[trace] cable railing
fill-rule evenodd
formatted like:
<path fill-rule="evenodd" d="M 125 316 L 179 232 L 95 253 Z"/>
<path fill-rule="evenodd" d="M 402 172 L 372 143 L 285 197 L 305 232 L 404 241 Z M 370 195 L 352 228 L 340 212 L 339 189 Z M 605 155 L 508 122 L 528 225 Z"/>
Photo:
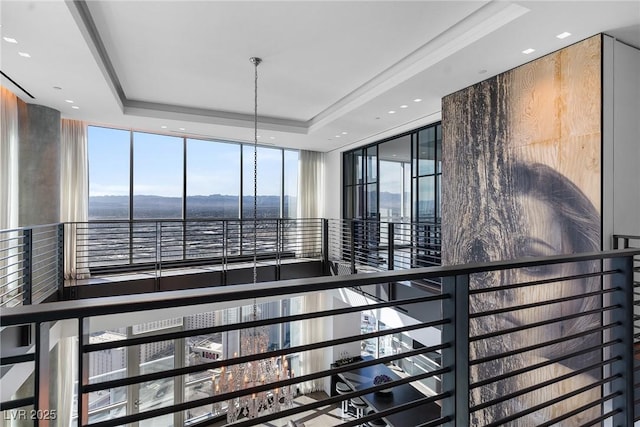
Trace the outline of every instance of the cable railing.
<path fill-rule="evenodd" d="M 279 279 L 282 264 L 305 260 L 314 260 L 321 263 L 320 267 L 313 267 L 314 272 L 339 274 L 400 269 L 440 265 L 440 224 L 347 220 L 262 218 L 256 221 L 235 219 L 102 221 L 78 222 L 2 231 L 0 266 L 2 270 L 0 286 L 3 305 L 28 304 L 32 301 L 41 301 L 57 290 L 63 292 L 65 275 L 75 285 L 83 284 L 82 279 L 139 273 L 155 281 L 151 290 L 162 290 L 190 286 L 168 282 L 161 284 L 160 279 L 181 273 L 184 268 L 202 267 L 220 274 L 219 284 L 239 283 L 245 276 L 227 276 L 228 272 L 253 262 L 254 256 L 259 264 L 276 270 L 263 280 Z M 116 283 L 112 281 L 93 280 L 89 283 Z M 284 273 L 286 278 L 298 273 Z M 210 276 L 203 277 L 199 281 L 210 280 Z M 149 289 L 146 284 L 139 289 Z"/>
<path fill-rule="evenodd" d="M 633 324 L 634 342 L 634 374 L 635 396 L 634 402 L 635 406 L 635 421 L 640 421 L 640 256 L 636 256 L 633 262 L 634 282 L 633 286 L 634 300 L 634 320 Z M 634 235 L 627 235 L 613 234 L 613 249 L 619 249 L 640 248 L 640 236 Z"/>
<path fill-rule="evenodd" d="M 454 426 L 517 426 L 595 425 L 601 422 L 629 426 L 633 424 L 633 258 L 640 255 L 640 250 L 624 250 L 474 264 L 259 283 L 249 287 L 241 285 L 44 304 L 4 309 L 0 324 L 4 329 L 27 325 L 35 331 L 29 343 L 2 357 L 2 388 L 19 386 L 7 381 L 14 366 L 27 363 L 33 366 L 35 394 L 3 393 L 2 409 L 9 418 L 22 413 L 65 415 L 59 422 L 77 421 L 80 426 L 109 427 L 144 421 L 153 425 L 208 425 L 215 421 L 224 424 L 229 409 L 241 413 L 233 426 L 280 425 L 340 408 L 341 402 L 362 402 L 366 410 L 344 415 L 341 425 L 350 427 L 381 419 L 389 425 Z M 73 373 L 72 379 L 51 381 L 49 348 L 64 348 L 49 331 L 60 321 L 65 321 L 70 342 L 77 338 L 81 344 L 56 358 L 77 367 L 57 375 Z M 249 364 L 267 359 L 287 361 L 292 374 L 267 382 L 241 380 Z M 361 294 L 360 287 L 410 286 L 414 281 L 430 281 L 442 284 L 407 297 L 375 300 Z M 243 331 L 266 330 L 271 344 L 259 354 L 241 352 Z M 377 339 L 385 350 L 361 356 L 362 343 Z M 121 366 L 104 367 L 104 355 L 124 361 L 119 375 L 104 375 Z M 398 368 L 419 355 L 432 362 L 411 370 Z M 366 331 L 361 328 L 363 315 L 376 317 L 378 326 Z M 253 396 L 265 403 L 251 412 L 244 406 Z M 288 389 L 296 396 L 292 405 L 278 397 Z M 419 387 L 426 379 L 437 379 L 438 387 Z M 336 392 L 335 383 L 346 383 L 347 391 Z M 394 343 L 409 338 L 413 344 L 395 347 Z M 236 386 L 217 389 L 221 379 Z M 320 390 L 326 392 L 304 400 L 302 396 Z M 62 392 L 76 399 L 57 399 Z M 211 315 L 209 323 L 193 321 Z M 378 381 L 383 371 L 390 381 Z"/>
<path fill-rule="evenodd" d="M 168 268 L 203 265 L 224 267 L 230 263 L 253 260 L 255 250 L 258 260 L 278 263 L 287 258 L 319 258 L 322 254 L 322 229 L 323 223 L 321 219 L 258 219 L 254 224 L 254 220 L 224 219 L 198 220 L 166 220 L 98 221 L 65 224 L 66 232 L 76 243 L 76 257 L 78 269 L 96 275 L 107 273 L 141 271 L 159 272 Z"/>
<path fill-rule="evenodd" d="M 42 302 L 62 288 L 64 280 L 63 275 L 63 232 L 61 223 L 34 227 L 0 230 L 0 306 L 5 307 Z"/>
<path fill-rule="evenodd" d="M 351 274 L 361 271 L 378 271 L 437 266 L 441 264 L 441 235 L 439 223 L 430 223 L 388 222 L 376 220 L 346 219 L 333 220 L 329 219 L 328 224 L 329 234 L 328 239 L 329 259 L 332 264 L 334 274 Z"/>

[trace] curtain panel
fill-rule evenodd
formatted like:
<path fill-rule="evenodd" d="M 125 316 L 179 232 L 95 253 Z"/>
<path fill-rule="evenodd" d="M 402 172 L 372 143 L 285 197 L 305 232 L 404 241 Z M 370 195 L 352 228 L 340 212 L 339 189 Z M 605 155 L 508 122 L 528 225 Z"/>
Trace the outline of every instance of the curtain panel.
<path fill-rule="evenodd" d="M 17 98 L 14 94 L 4 87 L 0 86 L 1 106 L 0 104 L 1 122 L 0 130 L 1 134 L 0 155 L 0 194 L 2 202 L 0 205 L 0 229 L 10 229 L 18 226 L 18 192 L 19 188 L 18 169 L 18 109 Z"/>
<path fill-rule="evenodd" d="M 325 324 L 326 320 L 322 318 L 307 319 L 300 322 L 300 344 L 303 345 L 315 343 L 323 341 L 327 339 L 327 329 Z M 301 375 L 305 375 L 315 373 L 327 368 L 328 364 L 327 349 L 318 349 L 300 353 L 300 365 Z M 302 313 L 311 313 L 329 309 L 329 301 L 330 296 L 325 292 L 312 293 L 302 295 Z M 324 390 L 324 378 L 307 381 L 299 384 L 300 390 L 303 394 Z"/>
<path fill-rule="evenodd" d="M 17 228 L 19 224 L 19 201 L 18 196 L 19 192 L 18 159 L 18 106 L 17 97 L 9 90 L 0 86 L 0 198 L 0 230 L 9 230 Z M 20 279 L 18 268 L 20 258 L 15 243 L 19 237 L 20 231 L 4 231 L 0 239 L 0 297 L 0 306 L 11 306 L 21 304 L 21 298 L 18 290 Z"/>
<path fill-rule="evenodd" d="M 299 153 L 299 174 L 298 197 L 298 210 L 297 214 L 298 218 L 320 218 L 322 214 L 323 166 L 323 154 L 319 152 L 301 150 Z"/>
<path fill-rule="evenodd" d="M 60 217 L 62 222 L 68 223 L 65 227 L 65 262 L 64 273 L 65 279 L 79 279 L 89 277 L 88 266 L 83 264 L 82 260 L 86 259 L 85 252 L 86 245 L 81 241 L 87 237 L 84 233 L 78 233 L 78 228 L 83 231 L 85 227 L 79 227 L 74 223 L 82 223 L 88 221 L 88 156 L 87 127 L 84 122 L 66 119 L 61 120 L 61 172 Z"/>
<path fill-rule="evenodd" d="M 323 196 L 323 154 L 319 152 L 301 150 L 299 153 L 299 161 L 297 218 L 301 219 L 322 218 Z M 299 236 L 299 241 L 297 247 L 301 248 L 301 256 L 314 256 L 321 252 L 321 239 L 310 239 L 301 232 Z"/>

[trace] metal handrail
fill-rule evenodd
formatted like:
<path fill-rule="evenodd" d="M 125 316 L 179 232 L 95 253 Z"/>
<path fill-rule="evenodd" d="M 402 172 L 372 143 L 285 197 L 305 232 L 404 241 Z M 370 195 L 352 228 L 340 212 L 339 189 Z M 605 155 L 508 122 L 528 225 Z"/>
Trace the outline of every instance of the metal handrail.
<path fill-rule="evenodd" d="M 63 244 L 62 240 L 63 224 L 47 224 L 31 227 L 23 227 L 7 230 L 0 230 L 0 287 L 3 291 L 0 297 L 0 306 L 5 307 L 13 305 L 37 303 L 44 301 L 52 295 L 61 291 L 63 284 Z"/>
<path fill-rule="evenodd" d="M 449 266 L 419 268 L 409 270 L 376 272 L 346 276 L 319 277 L 271 282 L 258 283 L 249 287 L 242 285 L 232 285 L 223 287 L 169 291 L 152 295 L 143 294 L 122 296 L 105 297 L 98 300 L 83 300 L 65 301 L 36 306 L 12 307 L 3 309 L 3 314 L 0 318 L 0 326 L 8 326 L 31 322 L 44 322 L 113 314 L 134 311 L 142 311 L 228 301 L 244 300 L 334 289 L 345 287 L 357 287 L 393 281 L 410 281 L 471 274 L 493 271 L 596 260 L 640 255 L 640 249 L 626 249 L 580 254 L 522 258 L 518 260 L 498 261 Z"/>
<path fill-rule="evenodd" d="M 155 270 L 158 276 L 165 268 L 174 267 L 219 264 L 223 265 L 253 254 L 253 220 L 235 219 L 200 219 L 178 220 L 170 220 L 98 221 L 67 223 L 68 234 L 73 234 L 77 248 L 76 255 L 80 268 L 93 273 L 108 272 L 127 272 L 141 269 Z M 284 258 L 301 257 L 321 258 L 323 219 L 262 218 L 257 221 L 258 254 L 261 259 L 269 258 L 278 263 Z"/>
<path fill-rule="evenodd" d="M 622 234 L 614 234 L 612 237 L 612 246 L 614 249 L 623 248 L 640 248 L 640 235 Z M 635 305 L 640 307 L 640 296 L 639 292 L 640 288 L 640 255 L 634 257 L 634 289 Z M 636 315 L 633 322 L 634 342 L 634 360 L 640 360 L 640 319 Z M 636 382 L 634 391 L 635 399 L 635 405 L 640 404 L 640 382 Z M 640 413 L 637 413 L 634 419 L 636 422 L 640 421 Z M 640 368 L 636 365 L 634 371 L 638 372 Z"/>
<path fill-rule="evenodd" d="M 244 300 L 278 298 L 302 294 L 382 284 L 442 279 L 442 291 L 436 295 L 407 298 L 398 300 L 367 303 L 366 310 L 441 301 L 442 315 L 430 322 L 423 322 L 362 334 L 328 339 L 254 355 L 243 355 L 193 366 L 176 367 L 168 370 L 89 384 L 85 378 L 79 385 L 78 413 L 82 416 L 81 424 L 107 427 L 138 421 L 227 400 L 248 393 L 258 392 L 342 373 L 356 368 L 397 361 L 406 357 L 441 351 L 440 367 L 434 370 L 415 374 L 393 382 L 395 386 L 437 376 L 441 378 L 442 390 L 434 395 L 406 405 L 400 405 L 364 418 L 372 419 L 395 414 L 427 402 L 442 402 L 441 416 L 428 424 L 453 426 L 454 420 L 469 419 L 471 412 L 484 410 L 486 405 L 470 405 L 468 389 L 488 386 L 484 379 L 480 382 L 470 377 L 471 368 L 508 355 L 553 345 L 576 337 L 611 329 L 611 340 L 599 346 L 610 350 L 608 358 L 594 362 L 611 370 L 611 376 L 593 381 L 599 385 L 609 384 L 614 392 L 613 400 L 617 408 L 628 404 L 633 382 L 631 364 L 631 332 L 627 327 L 632 315 L 628 301 L 631 279 L 631 257 L 640 255 L 640 249 L 629 249 L 595 253 L 579 254 L 417 269 L 258 283 L 251 286 L 241 285 L 106 298 L 52 303 L 43 305 L 15 307 L 4 310 L 0 322 L 2 327 L 34 323 L 37 330 L 58 320 L 77 319 L 79 336 L 82 340 L 76 356 L 79 361 L 88 353 L 118 346 L 132 346 L 144 343 L 178 339 L 215 331 L 236 330 L 356 312 L 363 307 L 351 307 L 237 323 L 217 327 L 165 333 L 127 339 L 109 344 L 89 344 L 85 321 L 94 317 L 215 303 L 235 302 L 239 304 Z M 517 349 L 504 349 L 495 355 L 470 357 L 468 352 L 472 342 L 492 338 L 468 334 L 470 317 L 468 278 L 483 273 L 565 263 L 578 263 L 611 259 L 611 266 L 601 268 L 600 277 L 612 278 L 611 287 L 598 292 L 611 294 L 611 302 L 605 308 L 612 315 L 602 326 Z M 442 331 L 442 343 L 344 366 L 338 366 L 267 384 L 221 394 L 89 424 L 85 416 L 88 410 L 85 397 L 91 392 L 175 377 L 204 370 L 244 363 L 268 357 L 280 357 L 404 331 L 423 329 L 437 327 Z M 288 409 L 253 420 L 242 421 L 239 425 L 268 421 L 340 401 L 346 396 L 338 396 L 308 405 Z M 526 391 L 535 390 L 582 373 L 576 370 L 576 374 L 568 374 L 529 385 Z M 378 384 L 351 392 L 347 397 L 363 396 L 388 386 Z M 612 416 L 618 423 L 633 410 L 631 405 Z M 531 406 L 535 408 L 543 408 L 563 399 L 559 397 Z M 43 356 L 36 339 L 36 373 Z M 35 396 L 34 403 L 40 410 L 49 401 Z M 503 400 L 522 395 L 524 390 L 506 393 Z M 565 274 L 555 278 L 560 282 L 573 279 Z M 531 281 L 517 286 L 537 286 L 540 281 Z M 558 299 L 538 302 L 540 306 L 556 303 Z M 352 426 L 362 422 L 363 418 L 345 423 Z M 87 368 L 80 362 L 80 379 Z M 501 421 L 517 419 L 513 413 Z M 523 417 L 532 412 L 528 409 L 520 412 Z M 3 402 L 5 408 L 13 407 L 11 402 Z M 580 313 L 588 317 L 597 311 Z M 457 403 L 455 411 L 451 413 L 454 399 Z M 522 373 L 536 368 L 528 367 Z M 577 351 L 594 351 L 590 348 Z M 531 307 L 529 303 L 519 306 Z M 540 326 L 532 323 L 531 328 Z"/>

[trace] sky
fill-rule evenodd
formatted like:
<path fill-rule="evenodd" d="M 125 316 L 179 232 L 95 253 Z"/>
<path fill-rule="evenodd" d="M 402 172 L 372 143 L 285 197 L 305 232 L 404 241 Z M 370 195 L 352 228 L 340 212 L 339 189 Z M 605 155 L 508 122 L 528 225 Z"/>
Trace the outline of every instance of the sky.
<path fill-rule="evenodd" d="M 182 174 L 184 159 L 182 137 L 134 132 L 134 195 L 157 195 L 181 198 L 183 190 L 183 178 Z M 187 195 L 238 195 L 240 188 L 240 155 L 241 145 L 237 143 L 208 141 L 187 139 Z M 89 179 L 91 196 L 129 195 L 130 131 L 90 126 L 88 130 L 89 152 Z M 258 146 L 258 195 L 279 195 L 281 191 L 282 150 Z M 245 177 L 244 195 L 253 195 L 253 145 L 244 145 L 243 173 Z M 298 152 L 285 151 L 286 188 L 295 188 L 298 169 Z"/>

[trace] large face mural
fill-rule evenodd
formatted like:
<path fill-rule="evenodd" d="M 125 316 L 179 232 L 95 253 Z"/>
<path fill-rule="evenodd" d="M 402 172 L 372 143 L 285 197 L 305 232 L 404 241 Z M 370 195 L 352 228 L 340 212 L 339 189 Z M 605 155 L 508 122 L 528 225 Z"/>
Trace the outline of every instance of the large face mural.
<path fill-rule="evenodd" d="M 597 251 L 601 245 L 601 37 L 596 36 L 450 95 L 443 100 L 443 265 L 506 259 Z M 477 312 L 562 299 L 558 302 L 478 318 L 470 320 L 470 335 L 475 335 L 563 318 L 559 321 L 474 342 L 470 348 L 471 359 L 479 359 L 496 353 L 533 346 L 586 331 L 600 325 L 600 297 L 583 295 L 600 289 L 599 279 L 583 278 L 545 283 L 546 279 L 588 273 L 598 268 L 592 262 L 471 276 L 470 288 L 479 289 L 536 281 L 540 284 L 475 294 L 470 300 L 470 312 Z M 600 376 L 599 369 L 588 369 L 600 360 L 599 351 L 587 351 L 600 341 L 600 334 L 594 333 L 561 343 L 546 345 L 509 357 L 474 365 L 471 372 L 473 382 L 532 366 L 540 368 L 471 389 L 470 404 L 486 406 L 472 413 L 472 426 L 489 424 L 595 382 Z M 596 387 L 576 396 L 529 413 L 514 424 L 523 427 L 540 425 L 598 398 L 601 391 Z M 568 377 L 536 392 L 522 393 L 515 398 L 490 404 L 493 399 L 563 375 Z M 560 425 L 577 425 L 595 418 L 599 406 L 578 413 Z M 564 355 L 583 350 L 580 356 L 556 360 Z"/>

